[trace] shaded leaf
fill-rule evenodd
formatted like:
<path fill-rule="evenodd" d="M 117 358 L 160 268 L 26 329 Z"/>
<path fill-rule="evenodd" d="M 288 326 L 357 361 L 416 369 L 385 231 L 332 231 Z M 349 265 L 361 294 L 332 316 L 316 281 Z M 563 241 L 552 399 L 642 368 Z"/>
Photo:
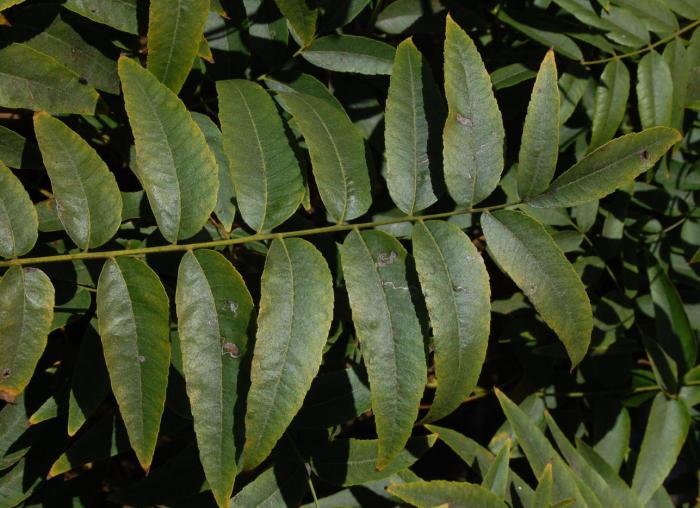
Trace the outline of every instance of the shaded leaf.
<path fill-rule="evenodd" d="M 490 74 L 490 77 L 494 90 L 498 90 L 513 86 L 535 77 L 537 73 L 530 69 L 519 63 L 515 63 L 497 69 Z"/>
<path fill-rule="evenodd" d="M 68 405 L 68 416 L 67 431 L 69 436 L 75 435 L 85 422 L 97 409 L 107 396 L 110 390 L 109 377 L 104 360 L 104 355 L 97 329 L 97 321 L 91 321 L 87 328 L 82 340 L 77 356 L 71 383 Z"/>
<path fill-rule="evenodd" d="M 0 125 L 0 160 L 8 166 L 12 168 L 22 168 L 25 164 L 36 165 L 40 164 L 40 159 L 37 147 L 23 136 L 12 130 Z"/>
<path fill-rule="evenodd" d="M 595 94 L 595 104 L 591 139 L 589 149 L 591 151 L 606 143 L 612 139 L 617 131 L 626 111 L 630 87 L 630 78 L 628 69 L 620 58 L 607 63 L 601 75 L 600 82 Z"/>
<path fill-rule="evenodd" d="M 315 39 L 301 54 L 306 60 L 318 67 L 338 72 L 346 72 L 373 75 L 378 74 L 387 75 L 391 73 L 395 50 L 392 46 L 378 40 L 360 36 L 334 34 Z"/>
<path fill-rule="evenodd" d="M 489 277 L 481 257 L 467 235 L 454 225 L 443 221 L 431 221 L 417 224 L 413 228 L 413 252 L 420 281 L 425 297 L 433 331 L 435 352 L 434 357 L 437 380 L 437 391 L 430 409 L 423 421 L 432 421 L 440 419 L 453 411 L 469 396 L 477 382 L 486 355 L 490 326 L 490 296 Z"/>
<path fill-rule="evenodd" d="M 242 489 L 231 501 L 231 506 L 256 507 L 297 506 L 308 489 L 308 476 L 304 465 L 299 463 L 282 462 L 264 471 Z"/>
<path fill-rule="evenodd" d="M 224 148 L 227 155 L 241 213 L 247 224 L 257 231 L 269 231 L 283 222 L 293 214 L 301 202 L 304 191 L 301 169 L 287 138 L 282 122 L 272 98 L 260 85 L 247 80 L 230 80 L 217 82 Z"/>
<path fill-rule="evenodd" d="M 348 235 L 340 248 L 342 267 L 350 302 L 355 330 L 361 345 L 363 357 L 368 373 L 379 444 L 377 468 L 382 469 L 402 450 L 411 433 L 411 429 L 416 418 L 427 375 L 421 329 L 411 298 L 412 289 L 407 278 L 407 253 L 399 242 L 385 233 L 374 231 L 363 232 L 353 231 Z"/>
<path fill-rule="evenodd" d="M 427 208 L 437 200 L 431 180 L 431 173 L 436 174 L 435 140 L 439 138 L 439 133 L 434 130 L 444 118 L 442 102 L 429 65 L 409 38 L 398 46 L 389 87 L 385 116 L 386 176 L 389 192 L 392 199 L 400 209 L 409 215 Z"/>
<path fill-rule="evenodd" d="M 51 183 L 59 218 L 69 236 L 79 248 L 84 250 L 102 245 L 111 239 L 118 229 L 121 222 L 122 202 L 121 195 L 115 178 L 97 152 L 81 137 L 62 122 L 45 113 L 35 113 L 34 118 L 34 126 L 39 146 Z"/>
<path fill-rule="evenodd" d="M 313 7 L 308 0 L 274 0 L 281 12 L 288 20 L 290 24 L 296 33 L 301 39 L 304 45 L 308 45 L 314 38 L 316 30 L 316 23 L 318 15 L 318 9 Z"/>
<path fill-rule="evenodd" d="M 550 508 L 552 503 L 552 488 L 553 484 L 552 471 L 552 464 L 547 464 L 540 477 L 538 480 L 538 484 L 535 492 L 535 496 L 533 504 L 533 508 Z"/>
<path fill-rule="evenodd" d="M 138 19 L 146 14 L 145 3 L 138 0 L 68 0 L 62 5 L 66 8 L 94 21 L 125 32 L 138 35 L 139 31 Z"/>
<path fill-rule="evenodd" d="M 122 83 L 126 108 L 134 136 L 136 151 L 137 174 L 145 191 L 162 235 L 171 242 L 191 237 L 203 227 L 216 204 L 218 187 L 218 170 L 215 157 L 211 152 L 202 133 L 183 104 L 172 91 L 158 81 L 152 74 L 130 59 L 123 57 L 119 61 L 119 73 Z"/>
<path fill-rule="evenodd" d="M 490 252 L 498 263 L 528 297 L 545 322 L 555 331 L 566 348 L 573 368 L 582 360 L 589 346 L 593 324 L 591 306 L 584 287 L 572 266 L 558 247 L 540 224 L 533 219 L 522 213 L 510 211 L 500 211 L 482 215 L 482 226 Z M 561 301 L 567 301 L 566 307 L 561 305 Z"/>
<path fill-rule="evenodd" d="M 242 357 L 246 354 L 248 338 L 247 333 L 253 309 L 253 302 L 242 278 L 228 260 L 216 251 L 198 250 L 184 255 L 179 266 L 176 297 L 179 336 L 184 374 L 201 461 L 210 487 L 219 506 L 227 506 L 231 495 L 236 474 L 236 446 L 234 440 L 234 410 L 237 400 L 237 385 Z"/>
<path fill-rule="evenodd" d="M 25 268 L 14 266 L 7 270 L 0 281 L 0 349 L 3 353 L 0 362 L 0 399 L 11 403 L 25 389 L 44 350 L 53 317 L 54 289 L 50 280 L 44 272 L 35 268 Z"/>
<path fill-rule="evenodd" d="M 609 142 L 586 156 L 554 180 L 546 192 L 530 200 L 529 205 L 538 208 L 567 207 L 580 205 L 605 196 L 628 184 L 640 174 L 652 167 L 682 136 L 674 129 L 663 127 L 652 127 L 641 132 L 624 135 Z"/>
<path fill-rule="evenodd" d="M 636 492 L 641 503 L 646 504 L 662 484 L 676 462 L 677 458 L 684 443 L 689 427 L 690 417 L 687 408 L 681 400 L 667 399 L 663 393 L 658 393 L 653 401 L 632 481 L 632 489 Z"/>
<path fill-rule="evenodd" d="M 517 30 L 521 32 L 530 38 L 549 48 L 553 48 L 558 53 L 567 58 L 578 61 L 583 59 L 583 55 L 574 41 L 569 37 L 563 34 L 539 29 L 529 26 L 518 21 L 509 16 L 502 8 L 497 13 L 498 19 Z"/>
<path fill-rule="evenodd" d="M 407 441 L 406 448 L 402 450 L 380 471 L 375 468 L 379 454 L 379 440 L 347 439 L 336 439 L 311 455 L 311 463 L 314 473 L 329 483 L 342 486 L 349 486 L 358 485 L 388 477 L 412 465 L 426 452 L 434 445 L 438 435 L 433 434 L 428 436 L 414 437 Z"/>
<path fill-rule="evenodd" d="M 187 77 L 198 52 L 209 10 L 209 0 L 151 0 L 149 4 L 148 49 L 148 70 L 170 89 L 178 93 Z"/>
<path fill-rule="evenodd" d="M 99 331 L 112 388 L 128 433 L 130 442 L 142 467 L 146 470 L 150 468 L 164 406 L 170 358 L 169 325 L 169 304 L 167 295 L 157 275 L 143 261 L 130 257 L 120 257 L 107 260 L 99 277 L 97 289 L 97 310 Z"/>
<path fill-rule="evenodd" d="M 483 479 L 482 486 L 488 489 L 500 498 L 504 498 L 508 487 L 509 468 L 509 464 L 511 452 L 511 441 L 507 440 L 501 448 L 491 466 L 487 471 Z"/>
<path fill-rule="evenodd" d="M 333 313 L 333 295 L 331 275 L 324 258 L 313 245 L 302 239 L 274 240 L 267 256 L 261 284 L 261 300 L 246 417 L 246 439 L 243 458 L 245 468 L 249 469 L 261 463 L 268 455 L 302 405 L 305 396 L 319 368 Z"/>
<path fill-rule="evenodd" d="M 387 490 L 404 501 L 419 508 L 431 508 L 439 506 L 476 506 L 486 508 L 503 508 L 507 506 L 500 498 L 484 487 L 474 484 L 463 482 L 453 482 L 441 480 L 433 480 L 390 485 Z"/>
<path fill-rule="evenodd" d="M 445 182 L 450 195 L 460 206 L 471 207 L 489 196 L 498 184 L 504 166 L 503 153 L 504 131 L 500 112 L 494 96 L 490 79 L 474 43 L 468 35 L 448 15 L 446 29 L 445 54 L 445 91 L 448 104 L 448 116 L 443 133 L 443 147 Z"/>
<path fill-rule="evenodd" d="M 638 109 L 642 127 L 647 128 L 655 126 L 670 126 L 672 121 L 673 103 L 673 89 L 675 85 L 672 80 L 671 72 L 667 63 L 657 52 L 652 50 L 642 58 L 638 66 L 637 87 Z"/>
<path fill-rule="evenodd" d="M 192 117 L 199 127 L 203 134 L 211 151 L 214 155 L 216 159 L 218 170 L 218 188 L 217 201 L 214 212 L 226 231 L 230 233 L 235 216 L 236 209 L 235 202 L 235 191 L 233 179 L 229 166 L 229 160 L 225 154 L 222 135 L 219 129 L 213 121 L 208 117 L 200 113 L 192 112 Z"/>
<path fill-rule="evenodd" d="M 523 199 L 536 195 L 546 190 L 555 172 L 559 147 L 559 96 L 557 72 L 554 56 L 554 52 L 550 50 L 543 61 L 534 85 L 523 128 L 517 169 L 518 183 L 518 194 Z"/>
<path fill-rule="evenodd" d="M 309 149 L 314 177 L 322 200 L 332 220 L 336 222 L 342 222 L 356 218 L 362 215 L 368 210 L 371 203 L 370 184 L 362 136 L 345 113 L 325 100 L 306 95 L 294 93 L 279 94 L 300 128 Z"/>
<path fill-rule="evenodd" d="M 0 256 L 7 258 L 22 256 L 31 250 L 36 242 L 38 235 L 38 217 L 37 212 L 28 194 L 17 177 L 0 161 Z"/>

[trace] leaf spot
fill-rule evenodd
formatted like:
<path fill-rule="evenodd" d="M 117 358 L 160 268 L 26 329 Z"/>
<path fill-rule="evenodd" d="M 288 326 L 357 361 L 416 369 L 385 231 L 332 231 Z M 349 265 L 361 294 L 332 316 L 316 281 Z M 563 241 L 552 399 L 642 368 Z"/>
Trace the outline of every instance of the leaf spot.
<path fill-rule="evenodd" d="M 644 162 L 649 162 L 650 160 L 650 155 L 648 151 L 646 150 L 644 150 L 640 152 L 640 159 Z"/>
<path fill-rule="evenodd" d="M 376 264 L 378 267 L 382 267 L 387 266 L 391 264 L 397 259 L 397 254 L 394 250 L 389 253 L 383 253 L 383 252 L 378 255 Z"/>
<path fill-rule="evenodd" d="M 136 360 L 137 358 L 138 363 L 144 363 L 146 359 L 145 358 L 143 355 L 137 355 Z"/>
<path fill-rule="evenodd" d="M 231 300 L 225 300 L 225 302 L 228 308 L 235 318 L 238 314 L 238 306 L 235 301 Z"/>
<path fill-rule="evenodd" d="M 10 377 L 11 373 L 11 370 L 8 368 L 4 368 L 2 371 L 1 375 L 2 379 L 6 379 Z"/>
<path fill-rule="evenodd" d="M 236 344 L 231 342 L 224 342 L 222 348 L 222 354 L 226 354 L 233 358 L 240 358 L 240 350 Z"/>
<path fill-rule="evenodd" d="M 458 123 L 466 127 L 472 127 L 473 123 L 471 119 L 459 113 L 456 114 L 456 119 Z"/>

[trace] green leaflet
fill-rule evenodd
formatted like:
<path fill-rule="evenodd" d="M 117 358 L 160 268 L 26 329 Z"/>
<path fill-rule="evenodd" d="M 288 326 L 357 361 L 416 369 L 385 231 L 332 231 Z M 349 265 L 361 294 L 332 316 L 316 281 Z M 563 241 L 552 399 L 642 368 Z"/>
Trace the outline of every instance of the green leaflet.
<path fill-rule="evenodd" d="M 560 101 L 559 120 L 562 125 L 570 118 L 586 91 L 587 87 L 587 80 L 566 72 L 561 75 L 559 81 Z"/>
<path fill-rule="evenodd" d="M 431 508 L 439 506 L 494 508 L 503 508 L 507 507 L 506 503 L 490 491 L 482 486 L 465 482 L 455 482 L 439 480 L 391 484 L 386 490 L 404 501 L 419 508 Z"/>
<path fill-rule="evenodd" d="M 46 4 L 21 8 L 13 17 L 12 25 L 21 31 L 17 41 L 30 36 L 32 37 L 23 43 L 41 53 L 53 58 L 98 89 L 114 94 L 119 94 L 119 86 L 116 61 L 105 55 L 96 47 L 87 42 L 76 28 L 90 35 L 88 23 L 73 15 L 67 15 L 65 11 Z M 37 26 L 49 25 L 37 33 Z"/>
<path fill-rule="evenodd" d="M 641 503 L 646 504 L 661 486 L 675 463 L 683 445 L 689 428 L 690 418 L 687 407 L 681 400 L 668 399 L 663 393 L 658 393 L 653 401 L 635 470 L 632 482 L 632 488 L 636 493 Z"/>
<path fill-rule="evenodd" d="M 692 0 L 662 0 L 667 6 L 682 16 L 689 19 L 694 20 L 700 20 L 700 5 L 698 5 Z"/>
<path fill-rule="evenodd" d="M 315 474 L 331 484 L 342 486 L 349 486 L 360 485 L 368 482 L 386 478 L 412 465 L 426 452 L 433 446 L 437 439 L 437 434 L 432 434 L 427 436 L 413 437 L 406 444 L 406 448 L 402 450 L 381 470 L 376 469 L 379 445 L 378 440 L 347 439 L 336 439 L 312 455 L 311 464 Z"/>
<path fill-rule="evenodd" d="M 504 66 L 493 71 L 490 76 L 494 90 L 498 90 L 510 87 L 535 77 L 537 73 L 531 70 L 525 66 L 519 63 L 515 63 Z"/>
<path fill-rule="evenodd" d="M 267 87 L 271 90 L 278 92 L 298 93 L 313 96 L 325 100 L 330 104 L 338 108 L 343 112 L 343 106 L 325 85 L 315 77 L 308 74 L 303 73 L 290 81 L 281 82 L 268 77 L 264 80 Z"/>
<path fill-rule="evenodd" d="M 37 111 L 42 110 L 57 114 L 82 114 L 93 115 L 98 97 L 96 89 L 81 83 L 79 76 L 52 58 L 23 44 L 15 43 L 0 49 L 0 106 L 8 108 L 25 108 Z"/>
<path fill-rule="evenodd" d="M 38 235 L 38 217 L 37 212 L 27 192 L 18 178 L 0 160 L 0 256 L 7 258 L 12 258 L 24 255 L 32 249 L 36 242 Z"/>
<path fill-rule="evenodd" d="M 286 108 L 291 112 L 303 135 L 310 153 L 314 177 L 322 200 L 332 220 L 339 223 L 357 218 L 365 213 L 371 205 L 371 191 L 363 138 L 345 112 L 323 99 L 296 93 L 280 93 Z"/>
<path fill-rule="evenodd" d="M 563 34 L 534 28 L 519 22 L 510 17 L 503 9 L 500 9 L 497 14 L 498 19 L 509 25 L 532 39 L 549 48 L 554 48 L 555 51 L 567 58 L 578 61 L 583 59 L 583 55 L 574 41 L 569 37 Z"/>
<path fill-rule="evenodd" d="M 697 354 L 697 340 L 681 298 L 678 291 L 669 277 L 667 270 L 655 258 L 647 256 L 647 274 L 651 296 L 654 306 L 654 319 L 656 326 L 656 340 L 664 351 L 670 355 L 678 368 L 680 378 L 695 365 Z"/>
<path fill-rule="evenodd" d="M 624 116 L 627 107 L 630 85 L 629 72 L 621 58 L 608 63 L 602 73 L 600 83 L 596 89 L 594 114 L 593 119 L 591 139 L 589 149 L 591 151 L 608 142 L 613 138 Z"/>
<path fill-rule="evenodd" d="M 489 250 L 497 262 L 532 302 L 535 308 L 544 320 L 557 334 L 567 350 L 573 368 L 583 359 L 589 346 L 593 324 L 591 306 L 584 287 L 569 261 L 540 224 L 523 213 L 511 211 L 500 211 L 482 215 L 482 226 Z M 567 305 L 562 305 L 562 301 L 566 301 Z"/>
<path fill-rule="evenodd" d="M 437 201 L 431 181 L 431 172 L 437 175 L 436 142 L 441 136 L 435 129 L 444 121 L 443 105 L 429 65 L 409 38 L 398 45 L 389 87 L 385 116 L 386 176 L 389 193 L 392 199 L 400 209 L 409 215 L 421 211 Z"/>
<path fill-rule="evenodd" d="M 554 180 L 546 192 L 529 200 L 529 205 L 538 208 L 570 207 L 583 204 L 605 196 L 628 184 L 640 174 L 652 167 L 682 136 L 674 129 L 663 127 L 652 127 L 641 132 L 621 136 L 609 142 L 586 156 Z"/>
<path fill-rule="evenodd" d="M 104 355 L 97 330 L 98 326 L 96 320 L 92 320 L 88 326 L 81 342 L 72 376 L 68 406 L 68 415 L 67 432 L 69 436 L 74 436 L 103 401 L 109 393 L 109 377 L 104 360 Z"/>
<path fill-rule="evenodd" d="M 99 277 L 97 288 L 97 311 L 99 330 L 113 393 L 117 401 L 131 444 L 142 467 L 146 470 L 150 468 L 164 406 L 170 359 L 169 324 L 169 301 L 162 284 L 155 273 L 141 260 L 131 257 L 120 257 L 107 260 Z"/>
<path fill-rule="evenodd" d="M 409 284 L 407 276 L 407 253 L 401 244 L 394 238 L 380 231 L 352 232 L 348 234 L 340 249 L 343 272 L 349 297 L 356 334 L 361 343 L 363 358 L 368 371 L 373 409 L 379 441 L 379 448 L 376 467 L 381 470 L 403 449 L 409 437 L 418 412 L 418 408 L 427 376 L 422 333 L 410 293 L 416 289 Z"/>
<path fill-rule="evenodd" d="M 665 46 L 663 54 L 663 58 L 667 64 L 669 68 L 673 85 L 672 90 L 673 99 L 672 102 L 672 113 L 671 126 L 683 133 L 684 128 L 683 124 L 689 77 L 690 64 L 687 51 L 684 45 L 680 40 L 676 39 Z"/>
<path fill-rule="evenodd" d="M 280 12 L 286 17 L 290 24 L 305 46 L 308 46 L 314 38 L 316 30 L 316 25 L 318 14 L 318 9 L 310 6 L 308 0 L 275 0 Z"/>
<path fill-rule="evenodd" d="M 224 152 L 223 140 L 221 132 L 214 122 L 207 116 L 200 113 L 192 112 L 192 117 L 201 130 L 211 151 L 214 155 L 216 159 L 218 170 L 218 186 L 217 201 L 214 212 L 226 231 L 230 233 L 235 217 L 236 208 L 235 203 L 235 191 L 233 179 L 229 165 L 229 160 Z"/>
<path fill-rule="evenodd" d="M 122 211 L 122 200 L 115 177 L 94 149 L 81 137 L 62 122 L 45 113 L 35 113 L 34 118 L 34 126 L 37 139 L 51 183 L 59 218 L 70 238 L 82 250 L 101 246 L 112 238 L 120 226 Z"/>
<path fill-rule="evenodd" d="M 268 468 L 260 474 L 250 483 L 245 486 L 231 501 L 231 507 L 253 507 L 257 508 L 266 507 L 270 508 L 292 506 L 297 506 L 308 489 L 308 477 L 304 464 L 296 462 L 286 462 L 282 460 L 273 467 Z"/>
<path fill-rule="evenodd" d="M 198 52 L 209 10 L 209 0 L 151 0 L 149 6 L 148 47 L 148 70 L 175 93 L 179 92 L 187 77 Z"/>
<path fill-rule="evenodd" d="M 261 463 L 269 454 L 301 406 L 312 381 L 319 369 L 332 318 L 334 300 L 331 275 L 325 260 L 318 250 L 306 240 L 292 238 L 287 240 L 274 240 L 268 253 L 262 278 L 260 308 L 245 422 L 246 441 L 243 453 L 244 468 L 250 469 Z"/>
<path fill-rule="evenodd" d="M 448 116 L 443 133 L 443 150 L 445 181 L 450 196 L 461 206 L 471 207 L 488 197 L 498 184 L 504 165 L 503 154 L 504 130 L 501 115 L 492 88 L 491 81 L 472 39 L 448 16 L 446 25 L 445 58 L 444 72 L 445 76 L 445 90 L 448 106 Z"/>
<path fill-rule="evenodd" d="M 596 495 L 600 500 L 606 500 L 606 506 L 613 508 L 634 508 L 640 506 L 638 501 L 628 487 L 623 491 L 616 491 L 612 489 L 610 483 L 580 455 L 578 451 L 569 441 L 549 413 L 545 411 L 545 419 L 548 427 L 561 453 L 571 468 Z"/>
<path fill-rule="evenodd" d="M 303 406 L 295 419 L 295 426 L 302 428 L 323 429 L 344 423 L 358 416 L 371 408 L 371 400 L 366 373 L 357 368 L 350 367 L 316 376 L 306 397 Z"/>
<path fill-rule="evenodd" d="M 482 486 L 488 489 L 501 499 L 505 498 L 507 492 L 509 475 L 509 463 L 511 455 L 512 440 L 507 439 L 502 446 L 492 464 L 483 477 Z"/>
<path fill-rule="evenodd" d="M 96 22 L 107 25 L 116 29 L 133 34 L 138 35 L 138 18 L 146 15 L 144 2 L 137 0 L 67 0 L 63 6 L 68 9 Z"/>
<path fill-rule="evenodd" d="M 35 144 L 29 141 L 23 136 L 12 130 L 0 125 L 0 161 L 2 161 L 8 166 L 12 168 L 21 168 L 25 166 L 32 167 L 37 164 L 40 164 L 40 158 L 38 155 L 38 150 Z"/>
<path fill-rule="evenodd" d="M 503 411 L 515 434 L 519 445 L 526 457 L 535 476 L 539 477 L 549 464 L 553 469 L 553 499 L 558 501 L 568 498 L 572 498 L 582 506 L 587 506 L 584 495 L 580 491 L 574 474 L 553 447 L 538 426 L 534 424 L 525 412 L 499 390 L 495 388 L 495 392 Z"/>
<path fill-rule="evenodd" d="M 393 47 L 383 42 L 365 37 L 349 35 L 337 35 L 333 34 L 318 38 L 300 53 L 307 61 L 316 66 L 333 71 L 375 75 L 387 75 L 391 74 L 395 51 Z"/>
<path fill-rule="evenodd" d="M 560 121 L 559 112 L 559 96 L 557 70 L 553 52 L 551 49 L 544 58 L 534 85 L 525 120 L 521 142 L 517 172 L 518 194 L 523 199 L 539 194 L 546 189 L 554 174 L 558 157 Z"/>
<path fill-rule="evenodd" d="M 485 358 L 490 328 L 490 294 L 489 277 L 480 255 L 468 237 L 456 225 L 443 221 L 430 221 L 425 223 L 417 223 L 412 230 L 413 253 L 421 285 L 425 296 L 433 333 L 435 350 L 434 357 L 438 385 L 436 394 L 430 409 L 423 421 L 438 420 L 455 410 L 472 391 L 477 381 Z"/>
<path fill-rule="evenodd" d="M 642 127 L 646 129 L 655 126 L 670 126 L 672 121 L 673 105 L 673 89 L 676 85 L 672 80 L 671 72 L 667 63 L 657 52 L 652 50 L 643 57 L 638 66 L 637 84 L 636 88 L 638 101 L 638 109 Z"/>
<path fill-rule="evenodd" d="M 546 465 L 538 481 L 538 484 L 535 491 L 535 495 L 533 503 L 533 508 L 550 508 L 552 503 L 552 489 L 553 485 L 552 468 L 552 463 Z"/>
<path fill-rule="evenodd" d="M 135 141 L 136 152 L 137 174 L 145 191 L 162 235 L 171 243 L 193 236 L 203 227 L 216 204 L 218 187 L 218 170 L 214 156 L 206 143 L 204 136 L 179 98 L 149 72 L 134 61 L 122 56 L 119 61 L 119 73 L 123 89 L 125 104 Z"/>
<path fill-rule="evenodd" d="M 283 124 L 273 100 L 260 85 L 247 80 L 229 80 L 217 82 L 224 148 L 227 154 L 241 214 L 248 225 L 258 232 L 269 231 L 289 218 L 300 205 L 304 193 L 304 186 L 300 166 L 290 145 Z"/>
<path fill-rule="evenodd" d="M 620 44 L 633 48 L 637 48 L 650 44 L 650 36 L 642 20 L 636 15 L 627 9 L 619 7 L 612 7 L 602 12 L 601 17 L 612 29 L 606 34 L 608 38 Z"/>
<path fill-rule="evenodd" d="M 226 258 L 213 250 L 198 250 L 184 254 L 178 272 L 176 299 L 178 327 L 183 367 L 200 457 L 209 485 L 219 506 L 228 506 L 237 470 L 234 436 L 234 411 L 237 401 L 237 386 L 242 358 L 246 354 L 248 338 L 247 334 L 253 311 L 253 302 L 241 276 Z"/>
<path fill-rule="evenodd" d="M 23 268 L 16 266 L 7 270 L 0 281 L 0 350 L 2 354 L 0 361 L 0 399 L 11 403 L 25 389 L 45 348 L 53 317 L 54 297 L 54 288 L 48 276 L 42 271 L 35 268 Z"/>

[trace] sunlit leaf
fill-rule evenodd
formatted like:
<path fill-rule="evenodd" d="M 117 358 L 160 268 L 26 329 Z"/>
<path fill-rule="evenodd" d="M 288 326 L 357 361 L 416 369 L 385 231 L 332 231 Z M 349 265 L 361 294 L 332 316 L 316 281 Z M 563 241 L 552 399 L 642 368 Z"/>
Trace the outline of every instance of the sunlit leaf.
<path fill-rule="evenodd" d="M 456 409 L 471 392 L 476 384 L 486 353 L 490 327 L 490 296 L 489 277 L 481 257 L 468 237 L 456 226 L 443 221 L 430 221 L 414 225 L 413 233 L 413 253 L 431 321 L 435 348 L 434 359 L 438 386 L 434 400 L 424 421 L 438 420 Z"/>
<path fill-rule="evenodd" d="M 343 269 L 356 333 L 360 341 L 364 361 L 368 371 L 372 400 L 372 408 L 375 415 L 379 446 L 376 466 L 381 470 L 402 450 L 409 437 L 418 412 L 418 406 L 427 376 L 421 329 L 411 298 L 412 289 L 407 276 L 407 252 L 397 240 L 384 233 L 377 231 L 360 232 L 354 231 L 348 235 L 340 249 Z"/>
<path fill-rule="evenodd" d="M 201 131 L 177 96 L 149 72 L 133 60 L 123 57 L 119 61 L 119 74 L 122 81 L 125 103 L 135 141 L 136 151 L 137 174 L 145 190 L 162 235 L 171 243 L 193 236 L 204 226 L 216 204 L 218 187 L 218 170 L 215 157 L 211 152 Z"/>
<path fill-rule="evenodd" d="M 228 157 L 231 174 L 236 190 L 240 211 L 247 224 L 257 231 L 268 231 L 282 223 L 292 215 L 301 202 L 304 191 L 301 169 L 287 138 L 282 122 L 273 100 L 263 88 L 253 82 L 244 80 L 231 80 L 217 82 L 224 148 Z"/>
<path fill-rule="evenodd" d="M 656 51 L 649 51 L 641 60 L 638 66 L 637 85 L 636 89 L 638 101 L 638 109 L 642 127 L 647 128 L 655 126 L 670 126 L 672 121 L 673 105 L 673 89 L 675 85 L 672 81 L 671 73 L 668 64 Z"/>
<path fill-rule="evenodd" d="M 540 224 L 523 213 L 510 211 L 500 211 L 490 214 L 484 214 L 481 220 L 489 251 L 498 263 L 528 297 L 544 320 L 557 334 L 565 346 L 573 368 L 582 360 L 589 346 L 593 324 L 591 306 L 584 287 L 573 268 L 562 252 Z M 561 301 L 566 301 L 568 305 L 562 306 Z"/>
<path fill-rule="evenodd" d="M 34 126 L 39 146 L 51 183 L 59 218 L 70 238 L 83 250 L 99 246 L 109 241 L 116 232 L 121 222 L 122 200 L 115 177 L 94 149 L 82 138 L 62 122 L 45 113 L 36 113 L 34 117 Z"/>
<path fill-rule="evenodd" d="M 38 233 L 38 215 L 28 194 L 17 177 L 0 161 L 0 256 L 7 258 L 22 256 L 32 249 L 37 239 Z"/>
<path fill-rule="evenodd" d="M 445 91 L 448 104 L 448 116 L 443 133 L 443 147 L 445 182 L 452 198 L 460 205 L 467 207 L 475 205 L 487 197 L 496 188 L 504 166 L 503 153 L 504 131 L 501 115 L 492 90 L 491 81 L 473 41 L 449 16 L 446 24 L 445 59 Z"/>
<path fill-rule="evenodd" d="M 303 50 L 302 56 L 313 65 L 329 70 L 339 72 L 346 72 L 372 75 L 379 74 L 387 75 L 391 73 L 395 50 L 392 46 L 378 40 L 360 36 L 346 35 L 327 35 L 316 40 Z"/>
<path fill-rule="evenodd" d="M 148 70 L 170 89 L 178 93 L 188 75 L 198 51 L 209 9 L 209 0 L 151 0 L 149 4 L 148 49 Z"/>
<path fill-rule="evenodd" d="M 477 506 L 485 508 L 503 508 L 507 506 L 500 498 L 487 489 L 479 485 L 463 482 L 452 482 L 441 480 L 425 481 L 390 485 L 387 491 L 418 508 L 433 508 L 439 506 Z"/>
<path fill-rule="evenodd" d="M 150 468 L 164 406 L 170 356 L 169 327 L 169 304 L 167 295 L 158 277 L 145 262 L 131 257 L 120 257 L 106 261 L 99 278 L 97 290 L 97 310 L 99 331 L 111 385 L 127 430 L 130 442 L 142 467 L 146 470 Z"/>
<path fill-rule="evenodd" d="M 601 75 L 600 82 L 595 94 L 595 104 L 591 139 L 589 149 L 591 151 L 606 143 L 612 139 L 617 131 L 626 111 L 630 85 L 630 76 L 626 66 L 620 58 L 607 63 Z"/>
<path fill-rule="evenodd" d="M 245 422 L 246 438 L 243 459 L 246 470 L 254 467 L 265 459 L 302 405 L 305 396 L 319 368 L 332 317 L 334 301 L 330 271 L 323 257 L 313 245 L 302 239 L 274 240 L 268 253 L 262 278 L 260 308 Z"/>
<path fill-rule="evenodd" d="M 35 268 L 24 268 L 16 266 L 7 270 L 0 281 L 0 349 L 3 353 L 0 362 L 0 399 L 11 403 L 24 390 L 31 378 L 47 343 L 47 338 L 53 317 L 54 295 L 54 288 L 48 276 L 43 272 Z"/>
<path fill-rule="evenodd" d="M 179 267 L 176 298 L 179 337 L 186 384 L 201 461 L 209 484 L 219 505 L 227 507 L 236 474 L 236 445 L 234 441 L 234 410 L 237 400 L 237 386 L 242 358 L 246 354 L 248 338 L 247 334 L 253 309 L 252 299 L 241 276 L 221 254 L 210 250 L 199 250 L 184 254 Z"/>

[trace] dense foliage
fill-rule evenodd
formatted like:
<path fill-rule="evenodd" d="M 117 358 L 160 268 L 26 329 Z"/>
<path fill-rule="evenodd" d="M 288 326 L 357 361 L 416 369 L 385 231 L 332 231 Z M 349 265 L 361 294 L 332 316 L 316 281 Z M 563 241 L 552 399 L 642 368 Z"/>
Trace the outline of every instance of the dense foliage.
<path fill-rule="evenodd" d="M 696 359 L 700 323 L 700 161 L 700 4 L 695 0 L 136 0 L 0 0 L 0 399 L 0 506 L 505 506 L 658 507 L 695 505 L 700 467 L 700 368 Z"/>

